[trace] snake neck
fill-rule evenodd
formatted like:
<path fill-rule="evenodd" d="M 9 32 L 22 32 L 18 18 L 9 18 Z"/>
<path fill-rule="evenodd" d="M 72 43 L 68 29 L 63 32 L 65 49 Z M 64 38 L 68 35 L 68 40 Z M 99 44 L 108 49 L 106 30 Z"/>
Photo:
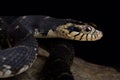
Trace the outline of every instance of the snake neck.
<path fill-rule="evenodd" d="M 59 38 L 55 31 L 53 29 L 49 29 L 47 32 L 43 33 L 39 32 L 40 31 L 36 28 L 35 27 L 34 36 L 36 38 Z"/>
<path fill-rule="evenodd" d="M 22 26 L 28 31 L 24 31 L 26 35 L 26 32 L 32 33 L 33 34 L 35 38 L 63 38 L 72 40 L 87 41 L 93 41 L 101 39 L 102 35 L 103 36 L 101 31 L 95 29 L 94 26 L 94 25 L 87 24 L 80 21 L 78 21 L 71 19 L 59 19 L 47 16 L 41 16 L 38 15 L 34 16 L 22 16 L 17 19 L 12 25 L 16 26 L 15 27 L 15 29 L 20 29 L 20 26 Z"/>
<path fill-rule="evenodd" d="M 66 19 L 57 19 L 52 17 L 46 16 L 39 16 L 35 15 L 37 16 L 31 16 L 33 17 L 27 16 L 24 22 L 21 23 L 25 23 L 26 19 L 29 18 L 29 22 L 31 18 L 32 19 L 31 21 L 32 21 L 32 23 L 31 25 L 30 23 L 31 28 L 30 26 L 30 30 L 34 30 L 32 31 L 28 31 L 32 33 L 33 33 L 34 37 L 37 38 L 60 38 L 58 34 L 57 36 L 56 29 L 61 25 L 63 25 L 67 23 Z M 32 20 L 36 20 L 34 21 L 33 22 Z M 26 27 L 28 28 L 27 25 Z"/>

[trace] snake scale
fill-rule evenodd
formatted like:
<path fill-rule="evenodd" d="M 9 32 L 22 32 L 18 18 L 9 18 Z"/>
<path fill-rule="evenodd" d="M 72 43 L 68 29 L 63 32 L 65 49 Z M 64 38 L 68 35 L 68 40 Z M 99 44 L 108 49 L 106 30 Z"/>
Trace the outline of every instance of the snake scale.
<path fill-rule="evenodd" d="M 0 48 L 1 46 L 0 55 L 0 78 L 5 78 L 14 76 L 22 73 L 31 67 L 37 57 L 38 53 L 38 43 L 36 39 L 37 38 L 62 38 L 70 40 L 83 41 L 95 41 L 101 39 L 102 35 L 103 36 L 102 32 L 96 29 L 95 29 L 94 25 L 71 19 L 59 19 L 48 16 L 38 15 L 29 15 L 27 16 L 21 16 L 16 19 L 9 25 L 0 26 L 0 35 L 1 39 L 0 40 L 1 41 Z M 2 48 L 4 40 L 6 40 L 6 44 L 9 46 L 6 48 Z M 64 59 L 64 56 L 63 57 Z"/>

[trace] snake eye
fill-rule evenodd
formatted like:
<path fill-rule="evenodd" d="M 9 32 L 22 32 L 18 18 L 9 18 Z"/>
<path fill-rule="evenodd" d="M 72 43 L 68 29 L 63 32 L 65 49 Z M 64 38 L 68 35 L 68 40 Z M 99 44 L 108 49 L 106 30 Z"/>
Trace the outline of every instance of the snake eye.
<path fill-rule="evenodd" d="M 92 30 L 91 27 L 87 27 L 85 30 L 86 32 L 90 32 Z"/>
<path fill-rule="evenodd" d="M 81 31 L 81 29 L 73 26 L 71 26 L 67 28 L 70 32 L 74 31 L 79 32 Z"/>

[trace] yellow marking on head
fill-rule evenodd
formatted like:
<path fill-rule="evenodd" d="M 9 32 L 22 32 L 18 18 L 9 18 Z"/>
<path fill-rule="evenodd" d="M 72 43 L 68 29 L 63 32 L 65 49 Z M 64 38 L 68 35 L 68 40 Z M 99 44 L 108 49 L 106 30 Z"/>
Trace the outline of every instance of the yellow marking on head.
<path fill-rule="evenodd" d="M 59 37 L 73 40 L 76 39 L 74 40 L 85 41 L 93 41 L 101 39 L 102 35 L 103 36 L 101 31 L 96 30 L 95 28 L 90 25 L 86 24 L 82 25 L 77 24 L 67 23 L 68 24 L 58 26 L 58 27 L 55 32 L 56 32 Z"/>
<path fill-rule="evenodd" d="M 81 36 L 81 41 L 87 41 L 86 36 L 88 35 L 84 34 L 82 38 Z"/>
<path fill-rule="evenodd" d="M 67 39 L 71 39 L 71 40 L 75 38 L 69 34 L 66 34 L 68 35 L 64 37 Z"/>
<path fill-rule="evenodd" d="M 77 36 L 75 36 L 75 40 L 80 40 L 80 39 L 83 34 L 84 33 L 81 33 Z"/>
<path fill-rule="evenodd" d="M 72 23 L 68 23 L 64 25 L 63 24 L 64 28 L 69 28 L 67 27 L 74 25 Z"/>
<path fill-rule="evenodd" d="M 95 35 L 92 35 L 92 39 L 93 41 L 96 40 Z"/>
<path fill-rule="evenodd" d="M 34 35 L 34 37 L 39 38 L 42 36 L 42 35 L 37 28 L 35 28 Z"/>
<path fill-rule="evenodd" d="M 52 37 L 50 38 L 54 37 L 57 37 L 57 34 L 51 29 L 50 29 L 47 34 L 47 37 Z"/>
<path fill-rule="evenodd" d="M 48 31 L 47 35 L 43 36 L 42 33 L 39 32 L 37 28 L 36 28 L 34 33 L 34 37 L 39 38 L 57 38 L 58 37 L 56 33 L 51 29 Z"/>
<path fill-rule="evenodd" d="M 99 40 L 102 36 L 103 38 L 103 34 L 100 30 L 98 33 L 98 38 Z"/>
<path fill-rule="evenodd" d="M 73 37 L 78 34 L 80 33 L 78 32 L 72 31 L 74 32 L 72 32 L 68 35 L 71 35 Z"/>
<path fill-rule="evenodd" d="M 88 34 L 87 39 L 88 41 L 92 41 L 91 40 L 92 35 L 90 34 Z"/>
<path fill-rule="evenodd" d="M 70 32 L 68 30 L 64 29 L 62 29 L 62 33 L 64 33 L 68 34 Z"/>

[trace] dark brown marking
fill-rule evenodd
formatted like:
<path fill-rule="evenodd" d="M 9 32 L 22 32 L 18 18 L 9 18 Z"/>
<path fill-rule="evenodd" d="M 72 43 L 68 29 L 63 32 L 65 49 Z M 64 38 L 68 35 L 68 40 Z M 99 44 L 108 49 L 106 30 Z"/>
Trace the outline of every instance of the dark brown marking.
<path fill-rule="evenodd" d="M 84 34 L 85 33 L 83 33 L 80 39 L 81 40 L 83 38 Z"/>

